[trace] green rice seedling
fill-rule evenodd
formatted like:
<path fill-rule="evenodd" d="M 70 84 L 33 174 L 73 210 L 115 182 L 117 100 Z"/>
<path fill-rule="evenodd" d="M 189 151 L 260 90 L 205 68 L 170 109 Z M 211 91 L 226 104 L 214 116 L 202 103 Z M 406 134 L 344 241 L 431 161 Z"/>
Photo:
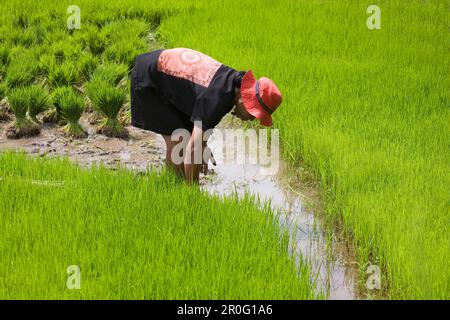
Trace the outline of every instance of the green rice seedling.
<path fill-rule="evenodd" d="M 2 82 L 0 84 L 0 122 L 4 122 L 10 120 L 10 116 L 9 116 L 6 103 L 5 104 L 3 100 L 6 96 L 6 94 L 7 88 L 6 83 Z"/>
<path fill-rule="evenodd" d="M 43 25 L 42 27 L 43 22 L 47 21 L 48 19 L 48 12 L 42 12 L 38 13 L 35 13 L 29 17 L 30 26 L 34 26 L 38 25 L 43 28 L 45 29 Z"/>
<path fill-rule="evenodd" d="M 98 82 L 91 83 L 88 91 L 89 97 L 96 111 L 103 115 L 105 118 L 99 126 L 99 132 L 108 136 L 126 138 L 128 135 L 126 130 L 120 122 L 118 118 L 118 115 L 124 103 L 125 103 L 126 95 L 123 89 L 112 86 L 109 83 L 96 81 Z"/>
<path fill-rule="evenodd" d="M 123 79 L 127 77 L 128 73 L 128 67 L 122 64 L 106 63 L 102 64 L 104 65 L 99 66 L 92 76 L 91 82 L 94 83 L 100 82 L 103 83 L 107 83 L 112 86 L 117 86 Z"/>
<path fill-rule="evenodd" d="M 41 23 L 36 23 L 38 24 L 33 25 L 30 31 L 34 38 L 34 44 L 37 45 L 42 45 L 44 41 L 44 39 L 46 32 L 44 28 L 39 24 Z"/>
<path fill-rule="evenodd" d="M 7 66 L 9 62 L 9 48 L 5 46 L 0 46 L 0 65 L 3 66 Z"/>
<path fill-rule="evenodd" d="M 80 138 L 85 137 L 86 133 L 80 124 L 79 120 L 84 110 L 84 98 L 78 95 L 70 88 L 62 88 L 58 103 L 60 106 L 61 114 L 62 118 L 66 120 L 67 124 L 63 128 L 64 132 L 68 135 L 73 137 Z"/>
<path fill-rule="evenodd" d="M 53 70 L 56 66 L 57 65 L 55 57 L 51 54 L 48 53 L 43 55 L 39 58 L 38 65 L 38 70 L 40 75 L 48 76 L 48 75 L 52 69 Z"/>
<path fill-rule="evenodd" d="M 7 76 L 6 80 L 9 88 L 15 88 L 23 86 L 30 85 L 34 80 L 35 74 L 33 74 L 32 70 L 27 69 L 23 67 L 10 67 L 7 71 Z"/>
<path fill-rule="evenodd" d="M 9 88 L 15 88 L 29 85 L 33 83 L 38 72 L 38 66 L 34 60 L 33 56 L 29 54 L 19 54 L 18 56 L 12 59 L 8 67 L 7 71 L 6 82 Z"/>
<path fill-rule="evenodd" d="M 30 119 L 37 123 L 38 123 L 37 115 L 45 111 L 49 108 L 50 102 L 50 98 L 48 93 L 42 86 L 34 85 L 27 88 L 25 93 L 27 98 L 28 112 Z"/>
<path fill-rule="evenodd" d="M 29 23 L 29 16 L 27 12 L 21 11 L 17 11 L 14 15 L 12 21 L 12 25 L 15 29 L 19 28 L 20 29 L 26 29 Z"/>
<path fill-rule="evenodd" d="M 43 116 L 43 122 L 48 123 L 57 123 L 65 125 L 66 123 L 61 114 L 61 98 L 69 92 L 73 91 L 73 87 L 58 87 L 51 92 L 50 97 L 51 102 L 50 106 Z"/>
<path fill-rule="evenodd" d="M 129 42 L 123 41 L 124 42 L 115 43 L 107 48 L 105 52 L 105 56 L 109 62 L 115 63 L 119 63 L 127 65 L 129 70 L 131 70 L 132 66 L 134 62 L 134 57 L 136 56 L 136 52 Z M 131 64 L 131 68 L 130 67 Z"/>
<path fill-rule="evenodd" d="M 32 57 L 30 49 L 25 48 L 21 46 L 17 46 L 11 45 L 9 48 L 9 59 L 10 63 L 18 60 L 19 59 L 30 58 L 34 58 Z"/>
<path fill-rule="evenodd" d="M 29 48 L 33 45 L 34 41 L 34 35 L 31 30 L 26 29 L 25 31 L 20 29 L 13 29 L 8 36 L 11 45 L 16 46 L 21 46 L 25 48 Z"/>
<path fill-rule="evenodd" d="M 8 36 L 10 32 L 10 28 L 9 27 L 5 25 L 1 25 L 0 28 L 0 43 L 3 44 L 7 44 L 8 40 Z"/>
<path fill-rule="evenodd" d="M 12 124 L 8 127 L 6 132 L 6 136 L 11 139 L 15 139 L 23 137 L 34 136 L 40 134 L 40 129 L 39 125 L 30 119 L 27 115 L 29 105 L 30 97 L 30 93 L 29 88 L 25 87 L 26 88 L 19 88 L 13 89 L 8 92 L 8 100 L 10 108 L 14 114 L 14 120 Z"/>
<path fill-rule="evenodd" d="M 0 82 L 0 101 L 1 101 L 6 97 L 6 93 L 7 89 L 6 83 L 2 82 Z"/>
<path fill-rule="evenodd" d="M 75 84 L 78 80 L 78 75 L 76 67 L 71 63 L 63 63 L 62 65 L 58 65 L 49 70 L 48 77 L 49 84 L 51 88 L 55 88 L 65 86 L 69 86 Z"/>
<path fill-rule="evenodd" d="M 102 28 L 102 33 L 111 41 L 109 42 L 113 44 L 117 42 L 127 41 L 132 42 L 133 39 L 141 37 L 145 37 L 149 32 L 149 24 L 143 20 L 133 19 L 129 20 L 120 20 L 112 22 Z"/>
<path fill-rule="evenodd" d="M 87 46 L 91 54 L 95 55 L 96 56 L 100 56 L 106 48 L 108 44 L 108 41 L 105 35 L 101 33 L 95 28 L 91 29 L 90 29 L 85 38 Z"/>
<path fill-rule="evenodd" d="M 5 76 L 9 62 L 9 48 L 5 45 L 6 46 L 1 45 L 0 48 L 0 79 L 1 79 Z"/>
<path fill-rule="evenodd" d="M 46 32 L 43 37 L 44 41 L 44 43 L 50 46 L 54 45 L 56 43 L 62 42 L 67 39 L 67 35 L 66 31 L 60 28 L 60 24 L 55 24 L 54 21 L 48 21 L 48 22 L 43 25 L 43 26 L 46 31 Z"/>
<path fill-rule="evenodd" d="M 114 63 L 123 64 L 127 66 L 130 72 L 134 64 L 134 60 L 137 55 L 148 50 L 148 46 L 144 39 L 135 39 L 133 42 L 125 41 L 115 42 L 105 50 L 105 56 L 109 61 Z"/>
<path fill-rule="evenodd" d="M 82 51 L 84 52 L 89 51 L 87 40 L 87 36 L 89 31 L 91 28 L 91 27 L 92 26 L 88 25 L 83 28 L 73 33 L 72 37 L 74 42 L 75 42 L 79 45 L 80 45 Z"/>
<path fill-rule="evenodd" d="M 75 42 L 72 38 L 67 36 L 65 40 L 57 42 L 51 45 L 50 52 L 54 55 L 55 61 L 59 64 L 63 64 L 64 62 L 68 62 L 73 63 L 77 61 L 81 55 L 81 46 Z"/>
<path fill-rule="evenodd" d="M 95 12 L 95 14 L 90 17 L 89 21 L 92 25 L 97 27 L 97 28 L 101 29 L 105 26 L 109 24 L 113 19 L 113 15 L 110 13 L 102 11 L 101 12 L 99 11 L 100 12 Z"/>
<path fill-rule="evenodd" d="M 30 54 L 35 62 L 42 56 L 49 53 L 50 49 L 47 45 L 43 44 L 39 45 L 35 45 L 31 48 L 29 48 Z"/>
<path fill-rule="evenodd" d="M 64 43 L 60 42 L 58 42 L 52 45 L 52 53 L 57 63 L 60 64 L 64 62 L 66 57 L 65 56 L 65 50 L 64 52 L 65 47 Z"/>
<path fill-rule="evenodd" d="M 83 54 L 77 62 L 77 66 L 81 81 L 89 81 L 97 68 L 99 64 L 99 60 L 97 57 L 90 54 Z"/>

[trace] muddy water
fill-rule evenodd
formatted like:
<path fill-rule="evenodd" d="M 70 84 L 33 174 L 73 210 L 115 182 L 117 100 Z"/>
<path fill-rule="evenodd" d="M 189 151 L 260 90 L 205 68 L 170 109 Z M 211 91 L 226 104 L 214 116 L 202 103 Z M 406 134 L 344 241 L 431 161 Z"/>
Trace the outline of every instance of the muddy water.
<path fill-rule="evenodd" d="M 280 212 L 280 222 L 295 234 L 295 251 L 311 264 L 313 278 L 317 279 L 317 287 L 331 299 L 358 299 L 357 281 L 358 275 L 352 252 L 343 242 L 333 239 L 327 243 L 320 220 L 304 204 L 308 196 L 296 193 L 287 186 L 283 178 L 290 174 L 288 165 L 281 160 L 280 169 L 276 175 L 261 174 L 265 168 L 253 163 L 236 164 L 217 155 L 221 155 L 219 139 L 214 140 L 214 134 L 210 144 L 218 164 L 207 177 L 201 177 L 201 187 L 211 193 L 225 195 L 236 193 L 241 196 L 246 192 L 257 195 L 261 202 L 270 201 L 273 208 Z M 4 135 L 6 124 L 0 122 L 0 150 L 10 149 L 23 150 L 30 154 L 56 156 L 66 156 L 81 165 L 88 166 L 101 163 L 114 169 L 119 164 L 134 170 L 143 171 L 149 168 L 159 168 L 163 164 L 165 148 L 161 136 L 129 126 L 130 139 L 126 140 L 111 138 L 96 134 L 94 126 L 90 125 L 86 114 L 80 121 L 89 134 L 87 138 L 74 140 L 63 136 L 55 125 L 45 125 L 39 137 L 14 140 L 7 140 Z M 250 159 L 256 155 L 247 150 Z"/>
<path fill-rule="evenodd" d="M 242 197 L 246 192 L 255 195 L 262 205 L 266 200 L 270 202 L 273 209 L 280 213 L 279 217 L 281 224 L 289 229 L 293 236 L 296 253 L 301 255 L 303 259 L 308 261 L 311 267 L 312 277 L 316 278 L 318 289 L 325 293 L 329 299 L 356 299 L 360 298 L 358 291 L 358 270 L 354 260 L 354 256 L 350 248 L 344 241 L 333 237 L 328 242 L 320 221 L 310 207 L 314 197 L 313 190 L 304 189 L 304 194 L 300 194 L 289 187 L 286 180 L 292 173 L 288 164 L 278 158 L 279 168 L 276 174 L 267 166 L 259 165 L 257 160 L 258 152 L 247 146 L 245 161 L 238 161 L 236 155 L 227 155 L 226 148 L 232 149 L 236 144 L 225 138 L 226 133 L 216 138 L 213 134 L 208 143 L 216 159 L 218 165 L 214 168 L 215 174 L 210 183 L 204 184 L 203 188 L 215 194 L 224 195 L 237 194 Z M 303 204 L 309 202 L 308 207 Z"/>
<path fill-rule="evenodd" d="M 44 124 L 43 128 L 39 136 L 30 138 L 25 138 L 14 140 L 6 139 L 4 134 L 6 123 L 0 123 L 0 150 L 22 150 L 31 154 L 53 156 L 66 156 L 75 162 L 83 166 L 89 166 L 97 164 L 102 164 L 108 167 L 115 168 L 119 165 L 127 168 L 144 171 L 148 168 L 161 166 L 164 159 L 162 153 L 162 145 L 157 140 L 155 135 L 151 133 L 131 127 L 126 128 L 129 130 L 131 138 L 127 140 L 111 138 L 95 133 L 95 127 L 89 124 L 88 115 L 84 115 L 80 121 L 83 127 L 88 133 L 88 137 L 84 139 L 72 139 L 64 136 L 61 132 L 59 128 L 52 124 Z"/>

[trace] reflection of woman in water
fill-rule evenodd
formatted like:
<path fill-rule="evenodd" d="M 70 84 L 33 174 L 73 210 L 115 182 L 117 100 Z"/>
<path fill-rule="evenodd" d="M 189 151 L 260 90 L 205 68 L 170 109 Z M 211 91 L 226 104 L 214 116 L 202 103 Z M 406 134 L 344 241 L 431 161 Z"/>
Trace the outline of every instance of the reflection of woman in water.
<path fill-rule="evenodd" d="M 206 130 L 214 128 L 226 114 L 230 112 L 242 120 L 249 120 L 258 119 L 262 125 L 269 126 L 273 125 L 271 115 L 281 103 L 282 99 L 281 93 L 273 82 L 267 78 L 256 80 L 251 70 L 246 72 L 238 71 L 223 64 L 200 52 L 185 48 L 174 49 L 162 49 L 139 55 L 136 59 L 131 78 L 131 124 L 136 127 L 161 134 L 166 143 L 166 163 L 181 176 L 186 178 L 190 182 L 198 182 L 200 169 L 207 173 L 207 163 L 194 163 L 194 153 L 199 152 L 203 155 L 203 149 L 207 147 L 203 139 L 203 135 Z M 187 129 L 191 134 L 183 155 L 185 162 L 176 165 L 172 160 L 172 149 L 179 141 L 170 141 L 173 131 L 180 128 Z M 197 150 L 200 146 L 202 150 Z"/>

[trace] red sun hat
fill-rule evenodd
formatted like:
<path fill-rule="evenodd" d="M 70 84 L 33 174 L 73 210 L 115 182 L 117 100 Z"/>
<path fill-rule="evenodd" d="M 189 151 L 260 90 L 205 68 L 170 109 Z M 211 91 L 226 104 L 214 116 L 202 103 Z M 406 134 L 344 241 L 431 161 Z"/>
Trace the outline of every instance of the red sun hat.
<path fill-rule="evenodd" d="M 248 113 L 249 113 L 259 120 L 262 125 L 267 126 L 272 126 L 272 114 L 282 102 L 282 96 L 279 90 L 270 78 L 263 77 L 258 80 L 255 78 L 252 71 L 248 70 L 243 76 L 241 84 L 241 97 L 244 105 Z"/>

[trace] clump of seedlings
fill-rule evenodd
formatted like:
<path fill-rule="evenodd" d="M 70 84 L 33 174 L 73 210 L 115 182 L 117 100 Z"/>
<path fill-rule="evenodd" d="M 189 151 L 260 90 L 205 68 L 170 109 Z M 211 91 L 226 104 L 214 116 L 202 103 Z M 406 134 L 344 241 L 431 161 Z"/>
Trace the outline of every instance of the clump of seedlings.
<path fill-rule="evenodd" d="M 12 124 L 7 128 L 6 133 L 7 138 L 13 139 L 17 139 L 22 137 L 26 137 L 38 135 L 40 132 L 40 127 L 37 123 L 30 119 L 27 115 L 28 108 L 30 103 L 30 92 L 29 88 L 16 88 L 8 92 L 8 99 L 10 108 L 14 114 L 14 119 Z"/>
<path fill-rule="evenodd" d="M 86 35 L 85 39 L 87 48 L 89 48 L 90 53 L 96 56 L 100 56 L 106 48 L 108 45 L 108 41 L 107 37 L 103 34 L 99 32 L 100 31 L 96 28 L 91 28 Z"/>
<path fill-rule="evenodd" d="M 81 54 L 82 47 L 78 44 L 77 44 L 73 38 L 66 38 L 65 40 L 53 43 L 50 48 L 50 51 L 53 56 L 58 64 L 61 64 L 65 62 L 74 62 L 78 60 Z"/>
<path fill-rule="evenodd" d="M 12 23 L 13 27 L 19 29 L 24 29 L 28 26 L 29 22 L 29 19 L 28 15 L 24 12 L 18 12 L 13 16 Z"/>
<path fill-rule="evenodd" d="M 103 82 L 112 85 L 110 86 L 115 86 L 119 85 L 123 82 L 124 82 L 128 74 L 128 67 L 122 64 L 108 63 L 104 63 L 103 65 L 99 66 L 92 76 L 91 83 Z M 125 83 L 121 84 L 125 85 Z M 88 88 L 89 91 L 89 85 Z"/>
<path fill-rule="evenodd" d="M 90 54 L 83 54 L 77 62 L 77 65 L 79 73 L 80 79 L 83 81 L 89 81 L 91 78 L 96 69 L 99 64 L 99 59 L 96 57 Z"/>
<path fill-rule="evenodd" d="M 69 87 L 61 88 L 58 99 L 58 103 L 60 110 L 61 117 L 66 121 L 66 125 L 62 128 L 64 133 L 70 136 L 77 138 L 81 138 L 86 137 L 86 133 L 80 124 L 79 120 L 84 110 L 84 100 L 82 97 L 75 93 L 73 89 Z"/>
<path fill-rule="evenodd" d="M 126 40 L 130 41 L 136 38 L 141 38 L 147 36 L 150 31 L 149 24 L 144 21 L 137 19 L 126 19 L 124 20 L 118 20 L 110 23 L 102 28 L 102 33 L 109 39 L 114 43 L 121 40 Z"/>
<path fill-rule="evenodd" d="M 127 88 L 127 80 L 128 70 L 126 65 L 121 64 L 107 63 L 102 64 L 104 65 L 99 66 L 92 76 L 91 79 L 85 88 L 88 96 L 92 97 L 96 95 L 97 88 L 105 85 L 106 84 L 111 87 L 119 87 L 123 89 Z M 94 107 L 94 111 L 90 116 L 89 124 L 95 125 L 102 121 L 102 113 L 97 110 L 99 109 Z M 92 104 L 94 99 L 91 99 Z"/>
<path fill-rule="evenodd" d="M 52 103 L 51 103 L 49 107 L 45 113 L 42 119 L 44 123 L 58 123 L 62 122 L 61 110 L 60 103 L 63 92 L 66 88 L 67 87 L 59 87 L 52 91 L 50 99 Z M 61 123 L 64 124 L 66 123 Z"/>
<path fill-rule="evenodd" d="M 30 119 L 36 123 L 40 123 L 37 118 L 37 115 L 45 111 L 49 108 L 50 102 L 49 95 L 42 87 L 35 85 L 26 88 L 26 93 L 28 112 Z"/>
<path fill-rule="evenodd" d="M 2 76 L 5 74 L 9 60 L 9 51 L 7 47 L 3 46 L 1 47 L 0 48 L 0 75 Z"/>
<path fill-rule="evenodd" d="M 6 81 L 9 88 L 15 88 L 27 86 L 33 83 L 38 71 L 38 66 L 31 55 L 25 54 L 27 55 L 19 55 L 11 61 L 7 70 L 7 74 Z"/>
<path fill-rule="evenodd" d="M 76 83 L 78 74 L 76 69 L 74 65 L 70 63 L 65 63 L 55 66 L 49 71 L 48 75 L 48 79 L 50 87 L 55 88 L 65 86 L 69 86 Z"/>
<path fill-rule="evenodd" d="M 1 84 L 0 82 L 0 102 L 6 97 L 6 93 L 7 89 L 6 84 L 2 82 Z"/>
<path fill-rule="evenodd" d="M 104 54 L 108 61 L 116 63 L 125 64 L 130 72 L 134 64 L 134 60 L 136 56 L 142 52 L 148 51 L 148 46 L 144 39 L 135 39 L 131 41 L 130 39 L 126 39 L 122 40 L 116 41 L 106 49 Z"/>
<path fill-rule="evenodd" d="M 53 55 L 47 53 L 47 54 L 42 55 L 39 59 L 38 64 L 38 71 L 40 75 L 47 76 L 54 67 L 55 67 L 56 63 L 55 59 Z"/>
<path fill-rule="evenodd" d="M 10 116 L 9 116 L 6 103 L 5 104 L 4 99 L 6 96 L 6 92 L 7 88 L 5 83 L 0 83 L 0 122 L 10 121 L 8 120 L 10 120 Z"/>
<path fill-rule="evenodd" d="M 101 82 L 97 81 L 89 84 L 88 94 L 90 99 L 91 100 L 95 110 L 101 114 L 104 118 L 100 124 L 98 132 L 110 137 L 117 137 L 124 138 L 128 137 L 128 133 L 117 117 L 126 99 L 125 91 L 121 88 L 113 86 L 106 82 Z"/>

